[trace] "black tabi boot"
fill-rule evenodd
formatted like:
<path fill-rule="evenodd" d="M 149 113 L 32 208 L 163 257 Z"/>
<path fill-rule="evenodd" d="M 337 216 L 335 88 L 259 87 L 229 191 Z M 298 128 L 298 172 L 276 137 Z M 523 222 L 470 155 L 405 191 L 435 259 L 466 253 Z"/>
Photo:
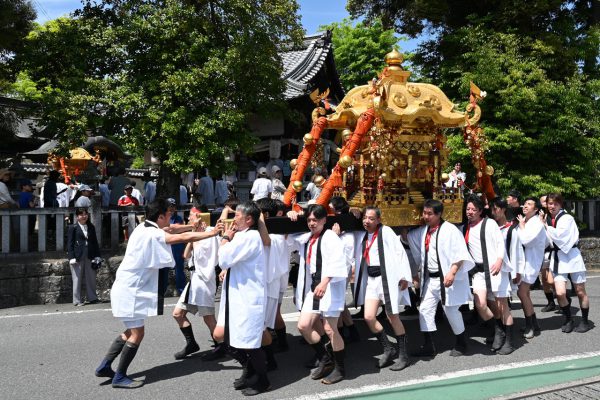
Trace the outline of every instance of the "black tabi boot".
<path fill-rule="evenodd" d="M 195 340 L 191 324 L 190 326 L 180 328 L 181 331 L 185 338 L 186 342 L 186 346 L 180 351 L 174 354 L 175 359 L 178 360 L 186 358 L 190 354 L 194 353 L 200 350 L 199 346 Z"/>
<path fill-rule="evenodd" d="M 283 328 L 279 329 L 275 329 L 275 331 L 277 339 L 277 344 L 274 350 L 276 352 L 283 352 L 288 350 L 289 346 L 287 340 L 287 336 L 286 327 L 284 326 Z"/>
<path fill-rule="evenodd" d="M 255 371 L 255 375 L 253 379 L 248 378 L 246 381 L 247 383 L 247 387 L 241 391 L 244 396 L 253 396 L 270 390 L 271 386 L 267 376 L 266 366 L 267 364 L 265 353 L 261 347 L 257 349 L 246 350 L 248 357 L 248 367 Z"/>
<path fill-rule="evenodd" d="M 394 359 L 397 355 L 394 348 L 388 339 L 387 335 L 384 330 L 381 331 L 375 334 L 375 335 L 381 345 L 383 349 L 383 353 L 380 359 L 377 363 L 377 368 L 384 368 L 392 364 Z"/>
<path fill-rule="evenodd" d="M 408 356 L 406 335 L 400 335 L 396 337 L 396 342 L 395 346 L 398 357 L 395 363 L 390 368 L 390 370 L 395 371 L 399 371 L 405 368 L 410 365 L 410 361 Z"/>
<path fill-rule="evenodd" d="M 319 362 L 316 368 L 312 370 L 310 375 L 311 379 L 316 380 L 320 379 L 328 375 L 332 371 L 334 367 L 334 363 L 330 355 L 323 344 L 321 342 L 311 345 L 315 351 L 317 358 Z"/>
<path fill-rule="evenodd" d="M 271 344 L 272 345 L 262 346 L 262 348 L 266 356 L 266 359 L 267 371 L 272 371 L 277 369 L 278 365 L 276 361 L 274 356 L 273 345 Z"/>
<path fill-rule="evenodd" d="M 100 377 L 113 378 L 115 374 L 111 367 L 113 361 L 118 357 L 122 350 L 126 342 L 120 335 L 113 341 L 107 353 L 102 361 L 95 371 L 95 376 Z"/>
<path fill-rule="evenodd" d="M 506 337 L 505 325 L 503 324 L 502 319 L 496 319 L 495 322 L 495 333 L 491 349 L 492 351 L 496 351 L 500 349 L 504 344 Z"/>
<path fill-rule="evenodd" d="M 204 361 L 212 361 L 223 358 L 226 356 L 227 352 L 227 347 L 224 342 L 220 343 L 214 341 L 214 348 L 208 353 L 203 355 L 201 358 Z"/>
<path fill-rule="evenodd" d="M 483 323 L 483 327 L 488 328 L 489 330 L 488 334 L 486 335 L 485 342 L 487 344 L 491 344 L 494 342 L 496 334 L 496 325 L 495 320 L 496 321 L 493 317 L 489 319 L 491 320 L 485 321 Z M 493 325 L 488 322 L 493 321 L 494 321 Z"/>
<path fill-rule="evenodd" d="M 318 367 L 321 357 L 320 352 L 316 352 L 316 354 L 309 360 L 304 364 L 305 367 L 309 369 L 313 369 L 317 367 Z M 326 351 L 326 347 L 324 347 L 328 344 L 329 340 L 329 339 L 327 335 L 323 335 L 321 338 L 320 342 L 324 351 Z M 315 349 L 314 345 L 310 345 L 314 348 Z"/>
<path fill-rule="evenodd" d="M 242 372 L 241 376 L 235 379 L 233 385 L 235 390 L 240 390 L 246 388 L 248 385 L 248 380 L 252 378 L 255 374 L 254 368 L 252 366 L 249 362 L 248 354 L 245 351 L 229 347 L 228 352 L 235 360 L 239 362 L 242 367 Z"/>
<path fill-rule="evenodd" d="M 120 358 L 118 367 L 112 381 L 112 388 L 137 388 L 143 386 L 144 381 L 138 381 L 130 379 L 127 375 L 127 370 L 130 364 L 133 360 L 136 354 L 138 349 L 138 345 L 134 343 L 130 342 L 126 342 L 121 352 L 121 356 Z"/>
<path fill-rule="evenodd" d="M 587 308 L 581 308 L 582 315 L 582 319 L 574 331 L 578 333 L 584 333 L 592 329 L 593 325 L 588 319 L 589 311 L 589 307 Z"/>
<path fill-rule="evenodd" d="M 532 339 L 535 335 L 533 326 L 532 321 L 532 316 L 527 317 L 526 315 L 525 317 L 525 328 L 523 332 L 523 337 L 527 339 Z"/>
<path fill-rule="evenodd" d="M 554 301 L 554 296 L 553 292 L 548 292 L 550 293 L 545 292 L 545 295 L 547 299 L 547 305 L 542 308 L 541 312 L 545 313 L 546 312 L 551 312 L 556 310 L 556 305 Z"/>
<path fill-rule="evenodd" d="M 565 317 L 565 322 L 562 326 L 561 330 L 565 333 L 569 333 L 573 331 L 574 327 L 574 323 L 572 319 L 570 305 L 569 303 L 567 306 L 561 307 L 563 314 Z"/>
<path fill-rule="evenodd" d="M 540 334 L 541 333 L 541 329 L 538 323 L 537 318 L 535 313 L 533 313 L 531 317 L 532 319 L 532 325 L 534 332 L 534 333 L 536 336 Z"/>
<path fill-rule="evenodd" d="M 420 347 L 418 351 L 412 354 L 413 356 L 418 357 L 433 357 L 437 354 L 435 346 L 433 342 L 432 336 L 432 332 L 423 332 L 424 340 L 424 344 Z"/>
<path fill-rule="evenodd" d="M 501 348 L 496 351 L 496 354 L 502 355 L 506 355 L 511 354 L 514 350 L 514 325 L 504 325 L 505 340 Z"/>
<path fill-rule="evenodd" d="M 321 381 L 322 383 L 327 384 L 334 384 L 344 379 L 345 377 L 345 366 L 344 364 L 345 352 L 343 348 L 342 350 L 333 352 L 334 366 L 333 370 L 324 378 Z"/>
<path fill-rule="evenodd" d="M 454 348 L 450 351 L 450 356 L 456 357 L 465 355 L 467 350 L 466 337 L 465 332 L 462 333 L 458 335 L 455 335 L 456 340 Z"/>

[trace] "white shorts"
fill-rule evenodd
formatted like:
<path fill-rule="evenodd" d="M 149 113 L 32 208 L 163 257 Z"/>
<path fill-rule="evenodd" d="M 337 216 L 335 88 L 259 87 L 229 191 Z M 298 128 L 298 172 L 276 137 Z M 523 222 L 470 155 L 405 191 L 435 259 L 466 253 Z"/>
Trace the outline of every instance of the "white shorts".
<path fill-rule="evenodd" d="M 176 305 L 176 308 L 179 308 L 197 316 L 202 317 L 210 315 L 215 315 L 215 308 L 206 306 L 200 306 L 183 302 L 180 297 L 180 299 Z"/>
<path fill-rule="evenodd" d="M 137 328 L 144 327 L 144 324 L 145 320 L 143 319 L 135 319 L 133 320 L 128 318 L 122 317 L 119 318 L 126 328 L 127 329 Z"/>
<path fill-rule="evenodd" d="M 575 284 L 581 284 L 586 282 L 586 272 L 584 271 L 580 271 L 578 272 L 564 273 L 555 274 L 554 276 L 554 280 L 557 281 L 568 282 L 569 280 L 569 273 L 571 276 L 572 282 Z"/>
<path fill-rule="evenodd" d="M 278 303 L 278 299 L 267 297 L 267 300 L 265 310 L 265 328 L 274 329 Z"/>
<path fill-rule="evenodd" d="M 328 311 L 313 310 L 313 291 L 307 293 L 304 301 L 302 307 L 301 313 L 311 313 L 320 314 L 324 317 L 331 318 L 336 318 L 340 316 L 341 312 L 340 310 Z"/>
<path fill-rule="evenodd" d="M 381 276 L 377 277 L 372 277 L 368 276 L 367 279 L 365 294 L 365 300 L 369 299 L 382 301 L 385 305 L 385 300 L 384 296 L 382 280 Z"/>
<path fill-rule="evenodd" d="M 538 277 L 539 273 L 537 273 L 533 275 L 523 274 L 521 274 L 521 283 L 526 283 L 530 285 L 534 284 L 536 280 Z"/>
<path fill-rule="evenodd" d="M 500 272 L 502 275 L 500 285 L 497 291 L 487 291 L 486 298 L 489 301 L 494 301 L 496 297 L 503 298 L 510 297 L 511 288 L 510 281 L 508 273 L 504 272 Z M 488 290 L 487 289 L 484 272 L 478 272 L 473 275 L 472 282 L 472 287 L 474 291 Z"/>

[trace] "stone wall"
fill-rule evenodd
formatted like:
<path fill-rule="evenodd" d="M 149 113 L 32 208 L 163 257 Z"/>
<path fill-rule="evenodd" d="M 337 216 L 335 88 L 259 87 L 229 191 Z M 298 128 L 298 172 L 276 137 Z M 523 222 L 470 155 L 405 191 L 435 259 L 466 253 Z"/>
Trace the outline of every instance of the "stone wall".
<path fill-rule="evenodd" d="M 21 262 L 7 262 L 0 267 L 0 308 L 14 307 L 30 304 L 67 303 L 72 302 L 72 284 L 71 273 L 68 260 L 45 260 L 41 261 Z M 97 293 L 101 299 L 110 300 L 110 289 L 115 278 L 116 271 L 123 257 L 118 255 L 106 259 L 107 261 L 97 274 Z M 594 237 L 580 239 L 580 247 L 588 269 L 600 270 L 600 238 Z M 173 292 L 173 274 L 171 274 L 171 281 L 167 295 Z M 85 295 L 85 286 L 81 293 Z"/>

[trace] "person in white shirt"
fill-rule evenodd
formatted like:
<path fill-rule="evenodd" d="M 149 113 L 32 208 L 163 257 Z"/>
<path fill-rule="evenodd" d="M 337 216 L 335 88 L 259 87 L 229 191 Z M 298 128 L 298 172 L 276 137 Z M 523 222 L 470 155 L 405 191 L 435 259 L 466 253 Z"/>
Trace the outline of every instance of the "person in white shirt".
<path fill-rule="evenodd" d="M 267 177 L 267 171 L 265 167 L 258 168 L 258 178 L 254 181 L 251 189 L 250 194 L 253 195 L 252 200 L 256 201 L 260 199 L 270 197 L 273 190 L 272 183 Z"/>
<path fill-rule="evenodd" d="M 530 197 L 524 200 L 522 211 L 524 215 L 519 215 L 516 217 L 519 224 L 517 232 L 520 240 L 525 249 L 525 265 L 520 280 L 518 294 L 521 301 L 525 319 L 525 331 L 523 335 L 526 339 L 531 339 L 536 335 L 540 333 L 540 329 L 537 320 L 530 294 L 530 287 L 536 280 L 540 271 L 544 258 L 544 251 L 546 246 L 547 240 L 544 226 L 538 215 L 541 205 L 538 198 Z"/>
<path fill-rule="evenodd" d="M 286 188 L 282 181 L 282 172 L 280 167 L 274 164 L 271 168 L 271 172 L 272 180 L 271 178 L 273 192 L 271 194 L 271 198 L 278 200 L 283 200 L 284 195 L 286 190 Z"/>
<path fill-rule="evenodd" d="M 112 388 L 136 388 L 142 386 L 145 382 L 131 379 L 127 376 L 127 369 L 134 358 L 145 333 L 145 319 L 158 314 L 159 301 L 158 297 L 158 272 L 160 268 L 173 268 L 174 262 L 170 245 L 206 239 L 215 236 L 219 233 L 219 229 L 208 232 L 187 232 L 179 234 L 169 234 L 164 229 L 170 226 L 170 213 L 166 200 L 160 199 L 148 204 L 145 223 L 137 226 L 129 239 L 125 254 L 116 274 L 116 278 L 111 291 L 111 305 L 113 316 L 121 320 L 125 327 L 125 331 L 117 337 L 110 347 L 105 357 L 95 371 L 96 376 L 112 378 Z M 116 372 L 112 370 L 111 363 L 121 354 Z M 218 228 L 222 229 L 222 224 Z"/>
<path fill-rule="evenodd" d="M 18 206 L 17 202 L 14 200 L 10 194 L 8 187 L 6 183 L 9 182 L 12 175 L 12 172 L 7 169 L 2 169 L 4 170 L 0 170 L 0 208 L 17 208 Z"/>
<path fill-rule="evenodd" d="M 93 191 L 88 185 L 82 184 L 78 189 L 81 195 L 80 196 L 76 201 L 74 206 L 78 208 L 87 208 L 91 207 L 91 203 L 90 196 L 92 195 Z"/>
<path fill-rule="evenodd" d="M 585 289 L 586 275 L 586 268 L 578 246 L 579 240 L 579 231 L 574 218 L 563 209 L 564 200 L 560 193 L 552 193 L 547 195 L 547 205 L 549 213 L 547 220 L 542 217 L 546 230 L 547 237 L 551 241 L 553 249 L 551 253 L 550 268 L 554 277 L 554 284 L 558 301 L 565 317 L 565 322 L 562 327 L 562 332 L 569 333 L 574 330 L 580 334 L 588 331 L 594 326 L 588 321 L 589 309 L 589 299 Z M 582 315 L 580 323 L 575 328 L 571 313 L 571 305 L 566 296 L 566 284 L 569 279 L 570 274 L 579 301 Z"/>
<path fill-rule="evenodd" d="M 144 201 L 144 197 L 140 191 L 140 190 L 136 188 L 136 182 L 135 180 L 131 180 L 131 186 L 133 187 L 132 192 L 132 196 L 136 198 L 138 201 L 140 206 L 145 204 Z"/>

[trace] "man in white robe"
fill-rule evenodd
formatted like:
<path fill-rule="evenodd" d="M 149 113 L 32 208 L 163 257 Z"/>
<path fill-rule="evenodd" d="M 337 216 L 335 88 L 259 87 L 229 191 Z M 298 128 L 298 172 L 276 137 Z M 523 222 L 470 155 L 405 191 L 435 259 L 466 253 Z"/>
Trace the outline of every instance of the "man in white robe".
<path fill-rule="evenodd" d="M 366 207 L 363 214 L 363 226 L 366 231 L 361 239 L 362 244 L 355 246 L 356 279 L 354 289 L 355 306 L 364 305 L 364 319 L 371 332 L 375 334 L 383 349 L 383 354 L 377 365 L 380 369 L 389 366 L 396 357 L 398 359 L 390 369 L 396 371 L 406 368 L 409 364 L 406 344 L 405 329 L 399 317 L 399 304 L 410 305 L 410 299 L 407 287 L 412 280 L 409 261 L 406 253 L 398 237 L 390 227 L 381 224 L 381 211 L 375 207 Z M 377 311 L 382 303 L 394 333 L 396 341 L 394 348 L 388 339 L 386 332 L 377 319 Z"/>
<path fill-rule="evenodd" d="M 463 235 L 457 227 L 442 220 L 443 205 L 440 201 L 429 199 L 424 202 L 423 219 L 426 225 L 419 229 L 421 240 L 421 269 L 420 273 L 421 301 L 419 312 L 420 328 L 424 335 L 425 343 L 415 355 L 421 357 L 432 357 L 436 355 L 436 350 L 431 333 L 437 330 L 435 316 L 438 302 L 442 302 L 444 312 L 455 336 L 455 345 L 450 354 L 452 356 L 462 356 L 467 350 L 464 323 L 459 308 L 463 304 L 469 301 L 470 295 L 468 272 L 474 267 L 474 263 L 468 251 Z"/>
<path fill-rule="evenodd" d="M 552 242 L 553 249 L 550 260 L 550 269 L 553 273 L 557 299 L 565 317 L 565 322 L 562 327 L 562 332 L 569 333 L 574 330 L 579 333 L 584 333 L 591 329 L 593 325 L 588 321 L 589 307 L 589 300 L 585 289 L 586 275 L 586 268 L 578 246 L 579 238 L 579 231 L 573 217 L 565 212 L 563 205 L 564 201 L 562 195 L 555 193 L 547 195 L 547 205 L 549 213 L 548 219 L 543 219 L 548 239 Z M 578 297 L 583 318 L 575 329 L 571 314 L 571 306 L 566 295 L 566 285 L 570 275 Z"/>
<path fill-rule="evenodd" d="M 218 254 L 220 266 L 223 270 L 224 281 L 217 325 L 214 332 L 214 338 L 219 342 L 224 341 L 231 348 L 235 358 L 247 367 L 240 378 L 234 382 L 234 388 L 242 390 L 243 395 L 254 395 L 270 390 L 270 383 L 267 377 L 265 353 L 261 347 L 265 320 L 266 292 L 266 278 L 265 269 L 266 259 L 261 236 L 257 229 L 260 216 L 260 210 L 255 203 L 250 201 L 237 206 L 232 227 L 227 230 L 222 238 Z"/>
<path fill-rule="evenodd" d="M 187 244 L 183 253 L 184 258 L 188 260 L 188 265 L 190 272 L 190 280 L 186 285 L 172 314 L 186 340 L 186 346 L 174 355 L 176 359 L 182 359 L 200 350 L 199 346 L 194 337 L 191 323 L 187 317 L 188 312 L 202 317 L 212 336 L 216 323 L 214 301 L 216 290 L 216 275 L 215 268 L 218 264 L 218 254 L 219 242 L 217 236 L 209 239 Z M 192 231 L 207 232 L 213 231 L 214 227 L 207 227 L 200 219 L 200 211 L 194 208 L 190 213 L 189 223 L 194 227 Z M 223 347 L 215 343 L 215 350 L 205 355 L 202 360 L 213 360 L 224 354 Z"/>
<path fill-rule="evenodd" d="M 538 216 L 538 211 L 542 208 L 538 198 L 530 197 L 524 200 L 522 211 L 524 215 L 518 215 L 517 218 L 519 225 L 517 232 L 520 240 L 525 249 L 525 266 L 519 284 L 518 295 L 521 302 L 525 318 L 525 329 L 523 336 L 528 339 L 532 339 L 536 335 L 540 334 L 540 328 L 538 324 L 530 294 L 530 287 L 536 280 L 540 271 L 544 258 L 544 250 L 546 246 L 547 240 L 543 223 Z"/>
<path fill-rule="evenodd" d="M 161 199 L 153 202 L 147 206 L 145 223 L 137 226 L 130 237 L 124 258 L 117 271 L 116 278 L 111 291 L 111 304 L 113 315 L 122 321 L 126 329 L 111 345 L 108 352 L 95 372 L 96 376 L 112 378 L 112 387 L 117 388 L 136 388 L 142 386 L 144 382 L 130 379 L 127 375 L 127 369 L 135 356 L 145 333 L 144 326 L 145 319 L 158 314 L 158 272 L 160 268 L 172 267 L 174 262 L 170 246 L 172 244 L 196 241 L 216 236 L 219 230 L 208 232 L 188 232 L 180 234 L 172 234 L 165 232 L 163 228 L 169 227 L 170 215 L 166 201 Z M 121 357 L 116 372 L 110 366 L 120 353 Z"/>
<path fill-rule="evenodd" d="M 313 204 L 308 207 L 306 212 L 308 227 L 311 232 L 307 234 L 289 236 L 288 241 L 292 250 L 297 249 L 300 255 L 300 261 L 295 299 L 296 306 L 300 312 L 298 328 L 303 337 L 315 351 L 320 364 L 311 373 L 311 378 L 326 384 L 332 384 L 343 380 L 345 376 L 344 353 L 344 343 L 337 327 L 338 318 L 345 305 L 345 295 L 347 272 L 347 267 L 343 250 L 343 244 L 339 238 L 333 231 L 324 229 L 327 213 L 324 206 Z M 333 354 L 329 354 L 321 339 L 321 335 L 315 327 L 319 321 L 323 317 L 324 329 L 330 340 Z"/>
<path fill-rule="evenodd" d="M 491 334 L 486 338 L 486 343 L 492 343 L 492 351 L 498 351 L 505 342 L 505 335 L 502 323 L 502 315 L 508 311 L 508 303 L 507 299 L 510 295 L 510 266 L 504 262 L 505 252 L 505 243 L 498 224 L 483 215 L 484 209 L 484 203 L 478 196 L 472 195 L 466 201 L 466 212 L 467 222 L 464 229 L 465 239 L 470 253 L 475 263 L 475 267 L 472 271 L 472 285 L 475 308 L 483 321 L 490 321 L 495 319 Z"/>

